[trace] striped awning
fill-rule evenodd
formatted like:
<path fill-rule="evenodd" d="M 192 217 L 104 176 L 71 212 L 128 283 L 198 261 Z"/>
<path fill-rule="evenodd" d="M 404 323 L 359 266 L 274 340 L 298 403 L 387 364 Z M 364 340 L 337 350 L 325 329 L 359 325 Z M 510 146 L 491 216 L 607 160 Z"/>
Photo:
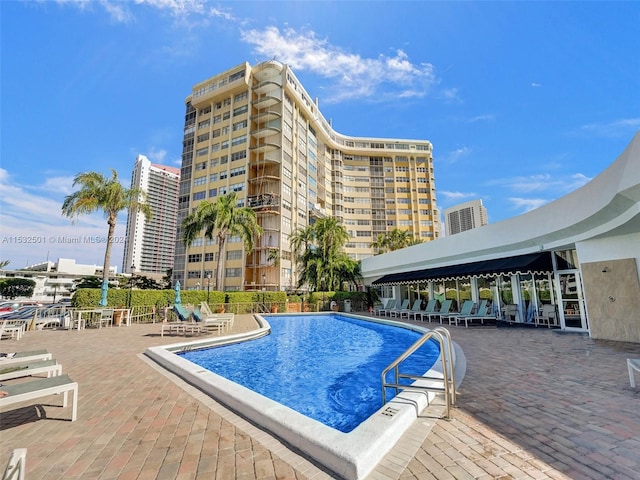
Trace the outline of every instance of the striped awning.
<path fill-rule="evenodd" d="M 487 277 L 503 274 L 509 275 L 522 274 L 542 273 L 547 274 L 553 271 L 551 252 L 540 252 L 536 253 L 474 262 L 412 271 L 385 275 L 374 281 L 372 285 L 392 285 L 416 283 L 422 281 L 434 281 L 453 280 L 457 278 L 478 276 Z"/>

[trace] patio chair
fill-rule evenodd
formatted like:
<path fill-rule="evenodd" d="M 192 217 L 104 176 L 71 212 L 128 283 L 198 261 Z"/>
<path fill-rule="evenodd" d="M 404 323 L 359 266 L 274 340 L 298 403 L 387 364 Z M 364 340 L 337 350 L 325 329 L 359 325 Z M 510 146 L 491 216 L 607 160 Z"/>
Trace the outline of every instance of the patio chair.
<path fill-rule="evenodd" d="M 6 319 L 8 320 L 0 320 L 0 339 L 5 338 L 20 340 L 26 332 L 26 321 L 19 319 L 12 320 Z"/>
<path fill-rule="evenodd" d="M 461 308 L 459 312 L 451 312 L 445 315 L 441 315 L 440 319 L 441 323 L 447 318 L 450 326 L 456 324 L 456 319 L 461 316 L 465 316 L 471 314 L 476 303 L 471 300 L 465 300 L 463 303 Z"/>
<path fill-rule="evenodd" d="M 55 360 L 42 360 L 33 362 L 17 363 L 9 365 L 0 364 L 0 381 L 8 380 L 28 376 L 40 375 L 46 373 L 48 378 L 50 377 L 62 374 L 62 366 Z"/>
<path fill-rule="evenodd" d="M 432 299 L 430 300 L 429 300 L 424 310 L 420 310 L 417 312 L 412 312 L 409 316 L 409 317 L 413 316 L 416 321 L 417 321 L 419 315 L 421 321 L 424 321 L 424 316 L 429 314 L 431 313 L 435 313 L 437 306 L 437 301 L 436 299 Z"/>
<path fill-rule="evenodd" d="M 420 311 L 420 309 L 422 301 L 421 299 L 416 299 L 413 304 L 411 308 L 412 309 L 404 310 L 400 311 L 400 318 L 407 317 L 407 319 L 409 319 L 409 315 L 416 312 Z"/>
<path fill-rule="evenodd" d="M 0 368 L 4 368 L 6 365 L 10 365 L 18 363 L 23 363 L 32 361 L 43 360 L 52 360 L 52 354 L 46 350 L 32 350 L 34 351 L 12 352 L 0 356 Z"/>
<path fill-rule="evenodd" d="M 0 407 L 4 407 L 13 404 L 56 394 L 63 394 L 63 403 L 62 407 L 67 407 L 68 401 L 68 393 L 73 392 L 73 399 L 71 421 L 75 421 L 77 417 L 78 384 L 65 374 L 48 378 L 43 378 L 31 381 L 2 386 L 2 391 L 6 393 L 4 396 L 0 397 Z"/>
<path fill-rule="evenodd" d="M 409 300 L 405 299 L 404 301 L 403 299 L 401 306 L 398 308 L 396 308 L 389 310 L 389 316 L 392 317 L 397 317 L 399 316 L 401 312 L 408 309 Z"/>
<path fill-rule="evenodd" d="M 504 316 L 506 321 L 513 321 L 517 322 L 518 320 L 518 305 L 514 304 L 507 304 L 506 306 L 505 304 Z"/>
<path fill-rule="evenodd" d="M 99 312 L 99 316 L 93 321 L 97 324 L 98 328 L 102 328 L 103 325 L 112 325 L 113 321 L 114 309 L 101 309 Z"/>
<path fill-rule="evenodd" d="M 556 305 L 550 304 L 543 304 L 541 308 L 541 314 L 538 323 L 549 327 L 554 326 L 558 326 L 558 318 L 556 310 Z"/>
<path fill-rule="evenodd" d="M 439 320 L 442 325 L 442 317 L 443 315 L 447 315 L 450 311 L 452 304 L 452 300 L 448 299 L 443 301 L 439 310 L 433 313 L 428 314 L 428 321 L 431 322 L 431 319 L 439 319 Z"/>

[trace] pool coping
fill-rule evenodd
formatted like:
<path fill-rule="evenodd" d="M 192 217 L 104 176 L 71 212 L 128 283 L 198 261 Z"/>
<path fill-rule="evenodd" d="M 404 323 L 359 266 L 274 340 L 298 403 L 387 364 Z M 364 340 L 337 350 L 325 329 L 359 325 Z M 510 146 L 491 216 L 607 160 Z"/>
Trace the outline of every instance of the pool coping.
<path fill-rule="evenodd" d="M 260 327 L 252 331 L 220 337 L 201 339 L 148 348 L 145 355 L 235 412 L 275 435 L 305 456 L 320 464 L 337 476 L 349 480 L 359 480 L 368 475 L 397 442 L 434 398 L 434 393 L 427 394 L 403 391 L 349 433 L 343 433 L 305 416 L 279 403 L 190 362 L 173 353 L 245 341 L 262 337 L 270 332 L 269 315 L 253 315 Z M 340 312 L 343 316 L 406 328 L 421 333 L 425 333 L 431 329 L 420 326 L 391 320 L 356 315 Z M 462 350 L 453 342 L 456 384 L 461 384 L 466 368 L 466 361 Z M 428 373 L 431 377 L 442 378 L 442 364 L 439 359 Z M 332 315 L 334 312 L 320 312 L 312 315 Z M 300 316 L 300 313 L 276 315 Z M 431 381 L 418 381 L 427 384 Z"/>

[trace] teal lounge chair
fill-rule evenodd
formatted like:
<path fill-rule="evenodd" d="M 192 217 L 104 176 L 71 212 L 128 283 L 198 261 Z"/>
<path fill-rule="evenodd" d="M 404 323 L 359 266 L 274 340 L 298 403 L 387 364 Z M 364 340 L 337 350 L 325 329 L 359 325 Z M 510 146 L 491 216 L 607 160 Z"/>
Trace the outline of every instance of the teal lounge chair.
<path fill-rule="evenodd" d="M 452 300 L 448 299 L 450 300 L 444 300 L 441 305 L 440 310 L 437 311 L 428 315 L 428 321 L 431 322 L 431 319 L 439 319 L 439 320 L 442 325 L 442 317 L 447 315 L 450 311 L 452 304 Z"/>
<path fill-rule="evenodd" d="M 409 315 L 416 312 L 420 311 L 420 309 L 422 301 L 421 299 L 416 299 L 413 304 L 411 308 L 411 309 L 406 310 L 402 310 L 400 313 L 400 318 L 407 317 L 407 319 L 409 319 Z"/>
<path fill-rule="evenodd" d="M 75 421 L 77 417 L 78 383 L 72 381 L 67 374 L 48 378 L 42 378 L 35 380 L 9 385 L 2 385 L 2 391 L 6 392 L 5 396 L 0 397 L 0 408 L 17 403 L 63 393 L 63 407 L 67 407 L 68 401 L 68 392 L 73 393 L 73 397 L 71 421 Z"/>
<path fill-rule="evenodd" d="M 465 300 L 462 305 L 460 312 L 456 312 L 450 313 L 446 315 L 441 316 L 441 324 L 446 318 L 450 325 L 457 324 L 456 319 L 461 316 L 465 316 L 471 314 L 475 305 L 475 303 L 471 300 Z"/>
<path fill-rule="evenodd" d="M 409 315 L 409 319 L 412 315 L 416 321 L 417 320 L 419 315 L 421 321 L 424 321 L 424 316 L 429 314 L 431 313 L 435 313 L 437 305 L 437 301 L 436 299 L 432 299 L 430 300 L 429 300 L 424 310 L 420 310 L 417 312 L 413 312 Z"/>
<path fill-rule="evenodd" d="M 409 300 L 405 298 L 399 308 L 392 309 L 389 311 L 390 317 L 399 317 L 401 312 L 408 309 Z"/>
<path fill-rule="evenodd" d="M 387 305 L 385 307 L 378 310 L 378 315 L 382 315 L 387 316 L 387 313 L 391 311 L 391 310 L 395 308 L 397 301 L 397 300 L 392 298 L 387 301 Z"/>

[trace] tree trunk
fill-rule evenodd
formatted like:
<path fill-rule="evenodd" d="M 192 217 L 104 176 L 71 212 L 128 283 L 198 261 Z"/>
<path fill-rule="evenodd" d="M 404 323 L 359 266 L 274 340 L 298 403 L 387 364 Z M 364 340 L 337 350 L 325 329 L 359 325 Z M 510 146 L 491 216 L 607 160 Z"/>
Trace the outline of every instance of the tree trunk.
<path fill-rule="evenodd" d="M 109 267 L 111 252 L 113 236 L 115 231 L 116 222 L 116 218 L 112 215 L 109 216 L 108 223 L 109 227 L 104 259 L 103 270 L 103 275 L 102 279 L 104 284 L 104 280 L 108 281 L 109 275 Z"/>
<path fill-rule="evenodd" d="M 223 280 L 224 278 L 224 268 L 223 270 L 224 262 L 224 253 L 226 241 L 226 236 L 221 233 L 218 235 L 219 243 L 219 256 L 217 264 L 216 283 L 216 288 L 219 292 L 224 290 Z"/>

